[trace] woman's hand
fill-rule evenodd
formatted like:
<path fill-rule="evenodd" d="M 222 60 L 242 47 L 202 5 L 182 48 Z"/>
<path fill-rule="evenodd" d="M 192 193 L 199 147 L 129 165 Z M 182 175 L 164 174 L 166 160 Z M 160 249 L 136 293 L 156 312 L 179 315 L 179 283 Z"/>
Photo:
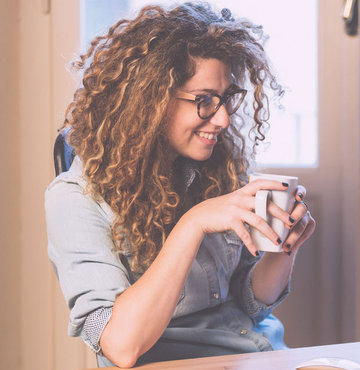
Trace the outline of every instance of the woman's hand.
<path fill-rule="evenodd" d="M 204 234 L 229 230 L 233 230 L 241 239 L 248 249 L 254 256 L 258 255 L 257 249 L 251 237 L 246 224 L 257 229 L 275 244 L 281 244 L 282 242 L 274 230 L 268 225 L 264 219 L 254 213 L 255 205 L 255 196 L 258 190 L 264 189 L 273 190 L 287 190 L 288 184 L 270 180 L 258 179 L 237 190 L 228 194 L 206 200 L 198 204 L 189 210 L 186 216 L 192 217 L 194 225 L 198 225 L 202 230 Z M 273 216 L 281 220 L 290 228 L 293 224 L 289 214 L 270 201 L 268 205 L 268 212 Z M 301 216 L 300 209 L 293 209 L 297 217 Z M 297 230 L 300 231 L 300 223 L 299 225 Z M 293 236 L 290 241 L 294 241 Z"/>
<path fill-rule="evenodd" d="M 259 300 L 267 304 L 271 304 L 275 302 L 283 291 L 290 277 L 295 255 L 297 250 L 311 235 L 315 228 L 315 222 L 303 201 L 306 194 L 306 189 L 302 186 L 297 186 L 296 198 L 296 203 L 294 208 L 291 213 L 294 222 L 286 239 L 283 245 L 284 251 L 291 256 L 290 258 L 283 253 L 266 253 L 257 264 L 253 273 L 252 284 L 255 297 Z"/>
<path fill-rule="evenodd" d="M 309 238 L 315 229 L 316 223 L 314 219 L 311 215 L 306 204 L 303 200 L 306 195 L 306 188 L 300 185 L 297 188 L 296 199 L 296 203 L 291 215 L 295 221 L 292 226 L 289 234 L 284 242 L 283 247 L 284 251 L 288 253 L 289 255 L 297 251 L 300 246 Z"/>

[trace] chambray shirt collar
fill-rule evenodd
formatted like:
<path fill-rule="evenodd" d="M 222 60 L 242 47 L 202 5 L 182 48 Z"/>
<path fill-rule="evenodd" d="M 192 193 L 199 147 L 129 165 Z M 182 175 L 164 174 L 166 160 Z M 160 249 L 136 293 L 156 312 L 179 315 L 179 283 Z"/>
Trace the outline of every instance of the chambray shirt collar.
<path fill-rule="evenodd" d="M 178 163 L 180 175 L 180 182 L 182 183 L 184 192 L 187 192 L 189 188 L 194 181 L 196 177 L 201 175 L 200 174 L 199 163 L 196 161 L 189 158 L 182 157 L 178 159 Z"/>

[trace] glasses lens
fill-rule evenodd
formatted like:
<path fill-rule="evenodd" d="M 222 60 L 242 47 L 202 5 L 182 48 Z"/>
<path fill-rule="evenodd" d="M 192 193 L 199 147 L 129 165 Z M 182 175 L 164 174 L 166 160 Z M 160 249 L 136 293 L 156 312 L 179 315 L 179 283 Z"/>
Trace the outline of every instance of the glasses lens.
<path fill-rule="evenodd" d="M 219 97 L 209 94 L 210 95 L 205 95 L 201 97 L 201 100 L 199 100 L 199 113 L 200 117 L 205 119 L 209 117 L 215 113 L 218 108 L 220 101 Z"/>
<path fill-rule="evenodd" d="M 207 119 L 214 115 L 222 104 L 224 105 L 229 115 L 230 115 L 236 112 L 241 104 L 246 94 L 246 90 L 238 90 L 233 92 L 226 96 L 221 97 L 213 94 L 204 95 L 197 97 L 198 107 L 198 112 L 199 116 L 203 119 Z"/>
<path fill-rule="evenodd" d="M 232 94 L 232 95 L 228 97 L 226 103 L 225 102 L 226 109 L 229 115 L 230 115 L 236 112 L 241 104 L 242 101 L 244 97 L 244 94 L 240 92 L 238 93 Z"/>

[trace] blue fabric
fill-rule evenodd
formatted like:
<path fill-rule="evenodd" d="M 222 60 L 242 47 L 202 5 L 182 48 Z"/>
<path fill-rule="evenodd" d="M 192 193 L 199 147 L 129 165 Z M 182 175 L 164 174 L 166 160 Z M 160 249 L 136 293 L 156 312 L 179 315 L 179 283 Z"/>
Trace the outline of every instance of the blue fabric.
<path fill-rule="evenodd" d="M 252 289 L 251 280 L 254 267 L 259 259 L 252 256 L 235 233 L 229 231 L 224 233 L 206 234 L 191 268 L 169 327 L 151 351 L 144 355 L 143 361 L 161 360 L 170 357 L 176 359 L 182 353 L 186 357 L 216 354 L 250 352 L 283 348 L 283 328 L 280 322 L 269 313 L 287 296 L 289 289 L 288 285 L 280 297 L 273 305 L 267 305 L 255 299 Z M 68 333 L 72 336 L 82 336 L 83 340 L 96 351 L 98 347 L 88 339 L 95 336 L 84 333 L 83 327 L 88 316 L 105 307 L 112 307 L 117 296 L 130 286 L 129 273 L 114 248 L 111 229 L 114 219 L 114 215 L 109 205 L 100 199 L 94 199 L 83 191 L 87 183 L 82 176 L 82 163 L 76 156 L 70 170 L 58 176 L 49 186 L 45 195 L 45 203 L 48 238 L 48 252 L 70 311 Z M 192 182 L 196 175 L 192 176 L 190 171 L 197 172 L 186 164 L 184 172 Z M 99 353 L 99 363 L 112 364 Z M 97 329 L 101 333 L 109 318 L 108 316 Z M 165 356 L 163 351 L 164 347 L 173 349 Z M 127 255 L 128 263 L 131 259 L 131 255 Z"/>

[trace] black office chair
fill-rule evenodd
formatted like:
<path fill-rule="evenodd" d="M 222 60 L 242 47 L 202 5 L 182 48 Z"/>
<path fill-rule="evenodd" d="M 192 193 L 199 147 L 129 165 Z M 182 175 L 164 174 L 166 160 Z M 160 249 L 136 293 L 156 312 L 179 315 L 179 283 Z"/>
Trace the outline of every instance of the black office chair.
<path fill-rule="evenodd" d="M 74 149 L 70 145 L 67 140 L 68 133 L 70 128 L 66 128 L 60 132 L 57 137 L 54 146 L 54 150 L 53 154 L 54 158 L 54 163 L 56 176 L 63 172 L 68 171 L 75 156 Z"/>

